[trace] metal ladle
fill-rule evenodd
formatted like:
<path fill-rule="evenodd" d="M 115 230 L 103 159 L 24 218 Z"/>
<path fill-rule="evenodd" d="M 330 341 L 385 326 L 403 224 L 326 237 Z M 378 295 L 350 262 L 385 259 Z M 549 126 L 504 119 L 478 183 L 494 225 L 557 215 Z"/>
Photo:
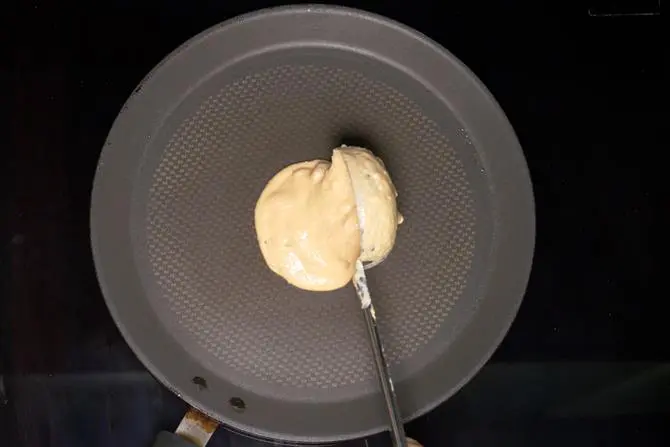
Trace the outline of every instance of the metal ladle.
<path fill-rule="evenodd" d="M 383 258 L 364 265 L 360 258 L 356 262 L 356 267 L 352 282 L 360 300 L 372 349 L 377 374 L 381 387 L 390 421 L 392 438 L 394 447 L 407 447 L 408 443 L 405 434 L 396 394 L 384 353 L 384 349 L 378 329 L 375 311 L 372 302 L 367 282 L 365 270 L 373 267 L 384 261 Z M 349 173 L 356 201 L 358 218 L 361 229 L 361 242 L 363 236 L 364 226 L 366 221 L 362 197 L 357 187 L 359 179 L 352 175 L 352 171 L 347 161 L 345 160 Z"/>

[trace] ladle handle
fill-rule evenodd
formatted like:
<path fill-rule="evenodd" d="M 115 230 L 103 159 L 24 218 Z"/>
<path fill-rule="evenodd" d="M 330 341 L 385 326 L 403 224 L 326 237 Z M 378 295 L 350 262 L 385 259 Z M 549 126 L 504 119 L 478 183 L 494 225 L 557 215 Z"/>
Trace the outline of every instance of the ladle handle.
<path fill-rule="evenodd" d="M 393 445 L 396 447 L 407 447 L 407 443 L 399 408 L 393 384 L 388 368 L 383 351 L 383 346 L 379 334 L 372 304 L 363 310 L 368 332 L 372 347 L 377 373 L 384 397 L 388 414 L 390 418 L 391 428 L 391 432 L 393 439 Z"/>
<path fill-rule="evenodd" d="M 379 333 L 374 309 L 367 284 L 367 280 L 362 262 L 359 259 L 356 263 L 356 271 L 353 280 L 354 287 L 360 300 L 373 353 L 377 374 L 383 393 L 387 410 L 390 420 L 392 437 L 394 447 L 407 447 L 407 442 L 400 412 L 393 384 L 384 354 L 383 345 Z"/>

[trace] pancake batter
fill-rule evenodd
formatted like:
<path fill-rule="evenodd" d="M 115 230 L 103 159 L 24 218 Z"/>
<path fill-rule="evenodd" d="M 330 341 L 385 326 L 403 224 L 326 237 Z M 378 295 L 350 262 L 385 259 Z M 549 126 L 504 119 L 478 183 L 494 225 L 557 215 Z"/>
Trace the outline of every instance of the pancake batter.
<path fill-rule="evenodd" d="M 347 165 L 354 189 L 360 228 L 364 230 L 361 235 L 361 250 L 360 259 L 364 262 L 380 262 L 387 257 L 395 243 L 396 232 L 398 224 L 402 223 L 403 218 L 397 211 L 396 199 L 398 194 L 382 161 L 368 150 L 360 148 L 344 147 L 334 151 L 341 154 Z"/>
<path fill-rule="evenodd" d="M 295 286 L 306 290 L 327 291 L 345 286 L 353 278 L 356 260 L 360 257 L 362 261 L 379 262 L 386 257 L 394 245 L 397 226 L 403 219 L 397 212 L 396 199 L 397 193 L 382 162 L 370 152 L 362 148 L 343 147 L 333 150 L 332 162 L 316 160 L 297 163 L 284 168 L 269 181 L 258 200 L 255 211 L 255 226 L 261 251 L 269 268 Z"/>

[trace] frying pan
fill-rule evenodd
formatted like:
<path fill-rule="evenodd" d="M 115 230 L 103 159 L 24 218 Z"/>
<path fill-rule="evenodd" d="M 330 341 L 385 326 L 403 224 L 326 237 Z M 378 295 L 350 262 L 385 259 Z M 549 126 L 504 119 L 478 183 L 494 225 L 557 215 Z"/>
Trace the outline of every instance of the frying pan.
<path fill-rule="evenodd" d="M 354 288 L 313 294 L 288 285 L 264 265 L 255 237 L 253 217 L 254 204 L 269 177 L 290 163 L 329 156 L 332 148 L 343 143 L 366 145 L 385 161 L 399 192 L 399 207 L 405 218 L 394 250 L 386 261 L 369 272 L 369 283 L 403 415 L 407 421 L 429 411 L 463 386 L 487 360 L 508 329 L 521 302 L 530 271 L 534 240 L 534 215 L 531 183 L 521 148 L 506 117 L 480 81 L 451 54 L 418 32 L 385 18 L 357 10 L 324 6 L 293 6 L 255 12 L 218 25 L 191 39 L 163 60 L 137 87 L 115 121 L 101 155 L 92 191 L 91 236 L 96 269 L 106 303 L 123 336 L 147 369 L 162 383 L 195 408 L 230 427 L 258 437 L 305 443 L 331 442 L 366 436 L 383 430 L 387 421 Z"/>

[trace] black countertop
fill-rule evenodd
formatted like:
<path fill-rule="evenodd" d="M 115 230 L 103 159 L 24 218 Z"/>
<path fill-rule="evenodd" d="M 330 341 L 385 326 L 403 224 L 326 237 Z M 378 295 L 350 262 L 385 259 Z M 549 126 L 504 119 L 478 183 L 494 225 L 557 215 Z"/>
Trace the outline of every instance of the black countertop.
<path fill-rule="evenodd" d="M 541 9 L 529 2 L 511 1 L 495 6 L 482 2 L 441 6 L 439 1 L 386 4 L 382 2 L 346 2 L 400 20 L 439 41 L 472 69 L 495 95 L 517 132 L 528 161 L 536 198 L 537 228 L 536 253 L 528 291 L 514 325 L 486 368 L 454 398 L 408 426 L 409 432 L 429 447 L 472 445 L 652 445 L 659 440 L 670 411 L 670 355 L 667 319 L 660 310 L 664 296 L 659 267 L 662 190 L 661 106 L 662 72 L 659 16 L 589 16 L 587 3 L 579 8 Z M 152 380 L 127 347 L 110 318 L 97 285 L 89 245 L 88 220 L 90 191 L 96 162 L 110 126 L 129 94 L 150 69 L 179 44 L 206 28 L 235 15 L 271 4 L 267 2 L 162 2 L 117 1 L 68 7 L 62 2 L 27 2 L 7 14 L 10 39 L 3 39 L 8 52 L 1 61 L 3 141 L 2 184 L 7 197 L 2 212 L 2 294 L 0 302 L 0 444 L 10 446 L 148 446 L 158 429 L 174 429 L 187 406 Z M 220 429 L 212 445 L 235 446 L 264 445 Z M 384 435 L 348 445 L 388 445 Z"/>

